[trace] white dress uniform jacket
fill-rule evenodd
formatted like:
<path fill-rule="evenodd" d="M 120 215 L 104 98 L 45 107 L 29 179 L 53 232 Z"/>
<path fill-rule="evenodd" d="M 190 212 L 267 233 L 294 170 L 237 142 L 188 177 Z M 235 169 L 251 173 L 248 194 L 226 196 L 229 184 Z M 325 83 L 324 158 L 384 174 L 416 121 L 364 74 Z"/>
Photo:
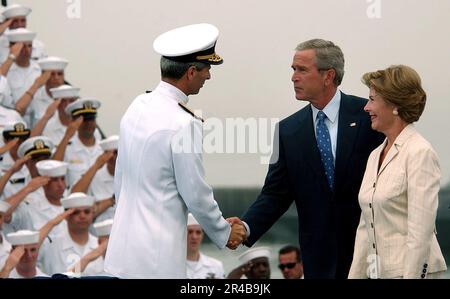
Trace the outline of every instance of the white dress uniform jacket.
<path fill-rule="evenodd" d="M 349 278 L 392 278 L 396 277 L 411 278 L 425 278 L 427 274 L 446 270 L 446 265 L 437 240 L 435 230 L 435 223 L 438 204 L 438 194 L 440 186 L 440 169 L 437 155 L 430 145 L 416 130 L 414 126 L 410 123 L 399 135 L 390 149 L 378 170 L 380 155 L 386 145 L 387 140 L 372 152 L 368 159 L 367 166 L 359 194 L 359 201 L 362 211 L 361 219 L 356 235 L 354 255 L 350 271 Z"/>
<path fill-rule="evenodd" d="M 30 114 L 31 120 L 31 126 L 29 127 L 34 127 L 38 120 L 43 117 L 49 105 L 53 102 L 54 102 L 54 99 L 48 95 L 47 91 L 45 86 L 42 86 L 42 87 L 38 89 L 31 102 L 27 110 L 27 113 Z"/>
<path fill-rule="evenodd" d="M 187 261 L 187 279 L 221 279 L 225 278 L 224 270 L 222 262 L 218 260 L 200 253 L 200 257 L 197 262 L 193 262 Z"/>
<path fill-rule="evenodd" d="M 10 243 L 9 243 L 5 237 L 5 236 L 1 230 L 0 231 L 0 269 L 2 269 L 9 255 L 12 248 Z"/>
<path fill-rule="evenodd" d="M 202 123 L 180 107 L 178 103 L 187 103 L 188 97 L 176 87 L 162 81 L 153 92 L 138 96 L 130 106 L 121 121 L 118 154 L 115 175 L 115 184 L 117 207 L 105 261 L 105 271 L 119 278 L 186 278 L 187 226 L 187 208 L 193 214 L 209 237 L 220 249 L 227 244 L 231 228 L 224 218 L 213 196 L 212 188 L 205 182 L 201 156 L 202 138 Z M 183 135 L 184 143 L 195 147 L 195 151 L 190 147 L 184 152 L 180 149 L 179 142 Z"/>
<path fill-rule="evenodd" d="M 43 197 L 37 197 L 30 201 L 30 214 L 33 225 L 35 231 L 39 230 L 51 220 L 55 218 L 64 212 L 64 207 L 51 204 L 45 196 L 45 192 Z M 68 221 L 64 220 L 56 226 L 52 228 L 48 235 L 52 238 L 62 234 L 67 231 L 67 222 Z"/>

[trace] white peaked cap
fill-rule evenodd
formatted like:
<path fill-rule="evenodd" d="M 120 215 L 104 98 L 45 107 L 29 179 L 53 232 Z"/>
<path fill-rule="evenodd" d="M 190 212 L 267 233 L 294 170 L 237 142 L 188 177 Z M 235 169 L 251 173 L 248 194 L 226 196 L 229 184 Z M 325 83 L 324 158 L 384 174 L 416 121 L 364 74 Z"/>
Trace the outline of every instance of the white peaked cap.
<path fill-rule="evenodd" d="M 74 208 L 89 207 L 93 206 L 95 199 L 91 196 L 89 196 L 84 193 L 80 192 L 75 192 L 66 197 L 61 200 L 61 203 L 64 208 L 65 209 Z"/>
<path fill-rule="evenodd" d="M 42 71 L 51 70 L 63 70 L 67 67 L 68 63 L 66 59 L 58 57 L 51 56 L 49 57 L 43 58 L 38 60 L 37 62 L 40 67 Z"/>
<path fill-rule="evenodd" d="M 80 96 L 80 88 L 75 87 L 68 85 L 62 85 L 58 87 L 50 89 L 51 94 L 54 99 L 63 98 L 79 98 Z"/>
<path fill-rule="evenodd" d="M 28 16 L 31 12 L 32 11 L 31 8 L 18 4 L 12 4 L 8 6 L 3 10 L 2 15 L 7 19 L 15 17 L 24 16 Z"/>
<path fill-rule="evenodd" d="M 68 163 L 56 160 L 42 160 L 37 163 L 36 166 L 38 173 L 42 176 L 54 177 L 58 177 L 65 176 L 67 172 L 68 164 Z"/>
<path fill-rule="evenodd" d="M 0 213 L 6 213 L 8 211 L 11 206 L 8 202 L 1 200 L 0 201 Z"/>
<path fill-rule="evenodd" d="M 190 212 L 188 215 L 188 219 L 187 226 L 192 225 L 199 225 L 198 221 L 195 218 Z"/>
<path fill-rule="evenodd" d="M 259 247 L 251 249 L 250 249 L 245 252 L 241 255 L 238 258 L 241 264 L 245 264 L 252 260 L 256 258 L 267 257 L 269 260 L 271 256 L 271 249 L 268 247 Z"/>
<path fill-rule="evenodd" d="M 156 38 L 153 44 L 154 50 L 159 54 L 169 59 L 182 62 L 202 62 L 210 64 L 220 64 L 223 62 L 222 58 L 215 53 L 215 47 L 219 34 L 218 28 L 210 24 L 203 23 L 201 24 L 196 24 L 180 27 L 169 31 L 162 34 Z"/>
<path fill-rule="evenodd" d="M 101 141 L 100 140 L 99 144 L 103 151 L 114 150 L 116 150 L 118 147 L 119 136 L 117 135 L 113 135 Z"/>
<path fill-rule="evenodd" d="M 28 30 L 24 28 L 18 28 L 9 31 L 5 34 L 9 41 L 14 43 L 16 42 L 20 42 L 33 41 L 36 36 L 36 33 Z"/>
<path fill-rule="evenodd" d="M 113 222 L 113 219 L 108 219 L 94 224 L 93 224 L 96 234 L 98 237 L 103 236 L 109 236 L 110 234 Z"/>
<path fill-rule="evenodd" d="M 68 105 L 65 109 L 65 114 L 74 116 L 93 113 L 97 113 L 97 109 L 101 107 L 101 102 L 93 98 L 82 98 L 84 99 L 79 99 Z"/>
<path fill-rule="evenodd" d="M 7 238 L 8 242 L 12 245 L 22 245 L 37 244 L 39 241 L 39 232 L 37 231 L 21 230 L 19 231 L 7 234 Z"/>
<path fill-rule="evenodd" d="M 17 152 L 20 159 L 21 158 L 29 155 L 46 154 L 51 155 L 52 152 L 54 148 L 54 144 L 53 143 L 48 137 L 42 136 L 35 136 L 37 137 L 33 137 L 29 138 L 22 143 L 19 147 Z"/>

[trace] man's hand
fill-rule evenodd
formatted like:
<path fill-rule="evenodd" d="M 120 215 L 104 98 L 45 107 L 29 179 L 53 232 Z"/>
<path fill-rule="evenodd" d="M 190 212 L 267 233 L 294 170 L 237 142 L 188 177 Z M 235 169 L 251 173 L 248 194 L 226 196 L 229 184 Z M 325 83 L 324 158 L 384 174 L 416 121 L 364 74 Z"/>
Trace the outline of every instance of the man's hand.
<path fill-rule="evenodd" d="M 15 173 L 19 171 L 27 161 L 31 159 L 31 156 L 25 156 L 15 161 L 15 162 L 11 168 L 12 173 Z"/>
<path fill-rule="evenodd" d="M 36 77 L 35 84 L 39 87 L 40 87 L 46 84 L 49 79 L 50 79 L 51 75 L 51 71 L 44 71 L 37 79 Z"/>
<path fill-rule="evenodd" d="M 27 186 L 26 187 L 30 193 L 35 191 L 41 187 L 47 184 L 50 180 L 50 178 L 45 176 L 39 176 L 34 178 L 27 184 Z"/>
<path fill-rule="evenodd" d="M 45 114 L 46 118 L 48 119 L 52 117 L 58 108 L 61 102 L 61 99 L 56 99 L 58 100 L 54 100 L 47 108 Z"/>
<path fill-rule="evenodd" d="M 97 169 L 99 169 L 105 165 L 114 155 L 115 154 L 111 151 L 105 151 L 104 153 L 99 156 L 96 160 L 95 164 L 96 164 Z"/>
<path fill-rule="evenodd" d="M 75 208 L 70 208 L 57 216 L 51 220 L 50 221 L 54 227 L 60 223 L 70 215 L 75 212 Z"/>
<path fill-rule="evenodd" d="M 68 126 L 66 131 L 66 135 L 70 138 L 74 136 L 83 122 L 83 116 L 80 116 L 76 119 L 71 121 Z"/>
<path fill-rule="evenodd" d="M 2 155 L 7 152 L 12 148 L 19 142 L 19 138 L 15 138 L 10 141 L 7 142 L 4 146 L 0 147 L 0 155 Z"/>
<path fill-rule="evenodd" d="M 11 45 L 10 52 L 10 53 L 14 55 L 16 57 L 18 57 L 19 56 L 24 45 L 24 43 L 22 42 L 19 42 L 15 43 L 12 47 Z"/>
<path fill-rule="evenodd" d="M 242 222 L 239 218 L 235 217 L 225 219 L 231 224 L 231 231 L 229 239 L 227 245 L 227 247 L 233 250 L 235 249 L 245 240 L 246 236 L 246 231 L 244 226 Z"/>

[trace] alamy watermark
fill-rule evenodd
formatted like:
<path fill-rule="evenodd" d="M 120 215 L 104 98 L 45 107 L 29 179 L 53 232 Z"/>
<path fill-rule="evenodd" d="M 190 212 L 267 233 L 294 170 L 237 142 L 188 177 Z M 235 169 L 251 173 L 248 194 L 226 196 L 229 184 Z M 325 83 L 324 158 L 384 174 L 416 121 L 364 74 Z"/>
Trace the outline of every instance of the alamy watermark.
<path fill-rule="evenodd" d="M 369 4 L 366 11 L 366 14 L 369 19 L 380 19 L 381 17 L 381 0 L 366 0 Z"/>
<path fill-rule="evenodd" d="M 278 118 L 228 118 L 224 119 L 214 118 L 208 118 L 202 126 L 200 121 L 195 122 L 181 130 L 172 138 L 172 149 L 175 154 L 198 154 L 202 153 L 213 154 L 258 154 L 260 157 L 260 164 L 274 164 L 278 159 L 278 132 L 277 128 Z M 200 115 L 199 111 L 195 111 L 196 115 Z"/>
<path fill-rule="evenodd" d="M 81 0 L 66 0 L 68 6 L 66 10 L 66 14 L 69 19 L 80 19 L 81 17 Z"/>

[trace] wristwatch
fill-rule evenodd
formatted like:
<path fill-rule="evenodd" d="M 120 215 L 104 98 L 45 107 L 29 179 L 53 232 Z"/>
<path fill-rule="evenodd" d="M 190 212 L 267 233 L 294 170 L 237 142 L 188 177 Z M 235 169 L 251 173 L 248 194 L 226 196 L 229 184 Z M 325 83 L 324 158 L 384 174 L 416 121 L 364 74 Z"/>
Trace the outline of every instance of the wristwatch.
<path fill-rule="evenodd" d="M 8 56 L 8 58 L 9 58 L 14 62 L 15 62 L 17 57 L 15 57 L 17 56 L 12 53 L 11 52 Z"/>

